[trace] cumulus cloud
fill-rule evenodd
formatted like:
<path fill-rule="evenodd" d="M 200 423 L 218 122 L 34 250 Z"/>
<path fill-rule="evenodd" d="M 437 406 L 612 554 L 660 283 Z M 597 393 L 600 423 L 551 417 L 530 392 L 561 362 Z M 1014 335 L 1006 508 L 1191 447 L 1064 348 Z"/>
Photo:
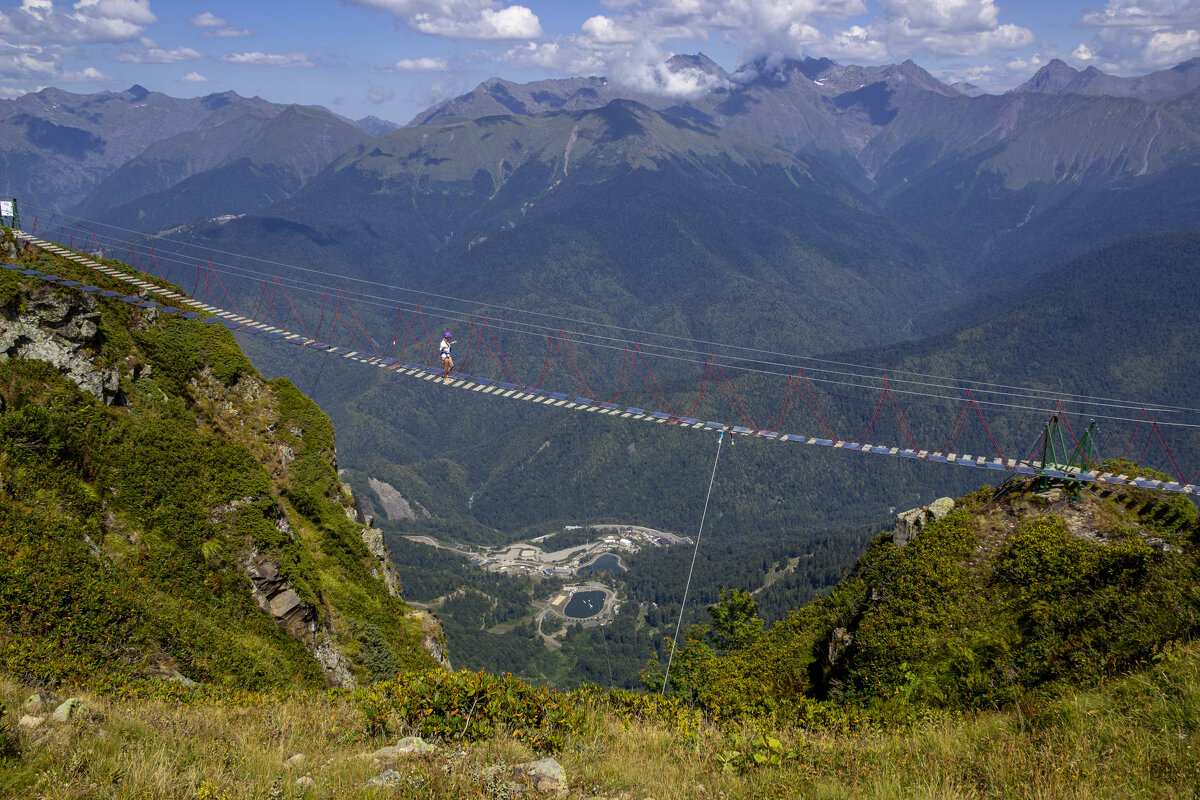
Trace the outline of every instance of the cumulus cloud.
<path fill-rule="evenodd" d="M 106 75 L 91 66 L 78 71 L 64 70 L 62 58 L 65 49 L 60 46 L 48 46 L 16 44 L 0 40 L 0 79 L 7 82 L 34 83 L 45 85 L 67 83 L 112 80 Z"/>
<path fill-rule="evenodd" d="M 885 60 L 888 55 L 887 44 L 877 38 L 869 29 L 859 26 L 852 26 L 829 37 L 824 40 L 822 54 L 831 58 L 871 62 Z"/>
<path fill-rule="evenodd" d="M 1109 0 L 1105 8 L 1088 11 L 1080 20 L 1080 26 L 1097 30 L 1093 40 L 1077 48 L 1076 54 L 1091 56 L 1086 60 L 1097 63 L 1105 71 L 1121 73 L 1140 73 L 1169 67 L 1195 56 L 1200 48 L 1200 0 Z"/>
<path fill-rule="evenodd" d="M 206 30 L 200 35 L 206 38 L 235 38 L 253 36 L 252 32 L 247 29 L 241 29 L 229 27 Z"/>
<path fill-rule="evenodd" d="M 227 54 L 220 59 L 222 62 L 242 66 L 266 66 L 290 68 L 315 66 L 311 57 L 304 53 L 282 54 L 265 54 L 261 52 L 234 53 Z"/>
<path fill-rule="evenodd" d="M 487 40 L 526 40 L 544 38 L 539 18 L 528 8 L 520 5 L 505 5 L 495 0 L 338 0 L 346 4 L 386 11 L 415 30 L 425 34 L 454 39 Z"/>
<path fill-rule="evenodd" d="M 518 66 L 563 74 L 584 75 L 598 75 L 607 71 L 606 66 L 614 59 L 606 58 L 609 54 L 604 48 L 596 47 L 594 43 L 583 37 L 569 36 L 555 42 L 530 42 L 515 46 L 502 55 L 499 60 Z"/>
<path fill-rule="evenodd" d="M 78 0 L 72 5 L 57 5 L 51 0 L 23 0 L 21 7 L 0 12 L 0 35 L 20 43 L 119 43 L 138 39 L 147 26 L 158 20 L 150 10 L 149 0 Z"/>
<path fill-rule="evenodd" d="M 669 45 L 678 40 L 705 41 L 713 37 L 741 49 L 744 64 L 762 58 L 828 57 L 859 62 L 880 62 L 907 56 L 967 57 L 1021 49 L 1033 44 L 1034 34 L 1024 27 L 1002 22 L 996 0 L 877 0 L 869 7 L 864 0 L 605 0 L 610 13 L 588 18 L 578 33 L 549 42 L 527 43 L 510 49 L 506 58 L 522 66 L 543 68 L 551 71 L 606 75 L 640 90 L 686 95 L 713 80 L 711 76 L 691 78 L 665 71 L 662 64 L 670 56 Z"/>
<path fill-rule="evenodd" d="M 197 72 L 192 71 L 186 74 L 179 79 L 182 81 L 192 83 L 206 83 L 211 82 L 209 78 Z"/>
<path fill-rule="evenodd" d="M 230 27 L 227 20 L 216 16 L 210 12 L 204 12 L 189 19 L 189 24 L 195 27 L 204 29 L 201 35 L 207 38 L 230 38 L 245 37 L 253 34 L 249 30 Z"/>
<path fill-rule="evenodd" d="M 1072 53 L 1070 57 L 1074 60 L 1082 62 L 1088 62 L 1096 60 L 1097 56 L 1087 45 L 1080 43 Z"/>
<path fill-rule="evenodd" d="M 940 56 L 978 56 L 998 51 L 1019 49 L 1034 43 L 1034 34 L 1029 29 L 999 22 L 999 11 L 993 0 L 880 0 L 879 4 L 884 13 L 883 19 L 870 27 L 874 36 L 899 49 L 923 51 Z"/>
<path fill-rule="evenodd" d="M 651 94 L 657 94 L 684 99 L 701 95 L 709 91 L 728 86 L 729 80 L 719 75 L 713 75 L 695 68 L 673 68 L 665 63 L 648 63 L 644 60 L 635 59 L 616 66 L 610 74 L 614 81 L 635 90 Z"/>
<path fill-rule="evenodd" d="M 448 62 L 446 58 L 423 57 L 414 59 L 402 59 L 390 65 L 375 68 L 374 72 L 389 73 L 428 72 L 442 72 L 450 70 Z"/>
<path fill-rule="evenodd" d="M 1085 27 L 1172 27 L 1200 22 L 1200 5 L 1193 0 L 1139 0 L 1135 3 L 1131 0 L 1109 0 L 1105 9 L 1087 11 L 1079 22 Z"/>
<path fill-rule="evenodd" d="M 638 34 L 630 28 L 625 27 L 613 19 L 602 15 L 598 15 L 585 20 L 581 28 L 585 37 L 594 42 L 609 44 L 620 43 L 635 43 L 639 38 Z"/>
<path fill-rule="evenodd" d="M 369 102 L 375 105 L 381 105 L 389 102 L 395 98 L 395 91 L 374 87 L 367 93 L 367 98 Z"/>
<path fill-rule="evenodd" d="M 141 50 L 122 52 L 116 56 L 116 60 L 128 63 L 147 64 L 160 64 L 177 63 L 181 61 L 192 60 L 203 58 L 202 54 L 192 48 L 184 47 L 169 50 L 159 47 L 151 40 L 143 39 Z"/>
<path fill-rule="evenodd" d="M 195 27 L 206 28 L 218 28 L 228 25 L 227 20 L 216 16 L 210 12 L 204 12 L 189 19 L 189 24 Z"/>

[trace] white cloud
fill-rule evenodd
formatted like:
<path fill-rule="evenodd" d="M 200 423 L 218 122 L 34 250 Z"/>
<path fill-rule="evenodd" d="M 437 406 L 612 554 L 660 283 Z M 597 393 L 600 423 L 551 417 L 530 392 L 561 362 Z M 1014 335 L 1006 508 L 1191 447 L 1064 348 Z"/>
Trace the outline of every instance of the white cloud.
<path fill-rule="evenodd" d="M 221 62 L 243 66 L 266 66 L 291 68 L 298 67 L 312 67 L 316 65 L 308 54 L 301 53 L 285 54 L 266 54 L 255 51 L 242 53 L 230 53 L 221 58 Z"/>
<path fill-rule="evenodd" d="M 446 58 L 423 57 L 414 59 L 402 59 L 388 66 L 377 68 L 373 71 L 382 73 L 395 72 L 442 72 L 450 70 L 448 62 Z"/>
<path fill-rule="evenodd" d="M 206 38 L 231 38 L 244 37 L 252 35 L 251 31 L 243 29 L 229 27 L 227 20 L 216 16 L 210 12 L 204 12 L 189 19 L 189 24 L 195 27 L 204 29 L 201 35 Z"/>
<path fill-rule="evenodd" d="M 1008 61 L 1005 65 L 1008 70 L 1013 73 L 1032 73 L 1044 65 L 1045 59 L 1039 54 L 1035 54 L 1027 59 L 1016 58 Z"/>
<path fill-rule="evenodd" d="M 454 39 L 489 40 L 523 40 L 544 38 L 539 18 L 528 8 L 520 5 L 505 6 L 495 0 L 338 0 L 344 3 L 388 12 L 415 30 L 425 34 Z"/>
<path fill-rule="evenodd" d="M 80 71 L 64 70 L 62 59 L 64 48 L 56 46 L 46 47 L 35 45 L 14 44 L 0 40 L 0 81 L 27 83 L 36 82 L 43 85 L 112 80 L 108 76 L 93 67 L 88 67 Z"/>
<path fill-rule="evenodd" d="M 499 59 L 516 66 L 546 70 L 553 73 L 577 75 L 598 75 L 606 73 L 608 61 L 605 50 L 595 47 L 591 41 L 581 37 L 569 36 L 555 42 L 527 43 L 514 46 Z"/>
<path fill-rule="evenodd" d="M 604 0 L 610 13 L 586 19 L 578 33 L 550 42 L 526 44 L 510 49 L 505 58 L 518 65 L 574 74 L 602 74 L 642 90 L 687 94 L 703 83 L 662 71 L 671 43 L 681 40 L 702 41 L 718 36 L 723 44 L 740 47 L 743 64 L 759 58 L 829 57 L 858 62 L 881 62 L 906 56 L 967 57 L 1021 49 L 1035 42 L 1032 30 L 1002 22 L 996 0 L 875 0 L 870 8 L 864 0 Z"/>
<path fill-rule="evenodd" d="M 1071 56 L 1074 60 L 1086 62 L 1096 60 L 1097 56 L 1093 52 L 1086 44 L 1080 43 L 1072 53 Z"/>
<path fill-rule="evenodd" d="M 389 102 L 395 98 L 395 91 L 374 87 L 368 92 L 367 97 L 368 101 L 375 105 L 381 105 Z"/>
<path fill-rule="evenodd" d="M 1170 27 L 1200 22 L 1200 4 L 1192 0 L 1110 0 L 1104 10 L 1091 10 L 1084 14 L 1080 22 L 1082 26 L 1099 28 L 1108 27 Z"/>
<path fill-rule="evenodd" d="M 1034 43 L 1034 33 L 1027 28 L 999 22 L 999 11 L 993 0 L 880 0 L 879 4 L 884 13 L 884 18 L 870 27 L 873 36 L 888 43 L 893 49 L 922 51 L 941 56 L 977 56 L 1004 50 L 1020 49 Z"/>
<path fill-rule="evenodd" d="M 447 17 L 440 14 L 428 13 L 418 14 L 409 19 L 409 24 L 419 32 L 448 38 L 484 40 L 517 40 L 542 38 L 543 34 L 538 18 L 527 7 L 511 6 L 500 10 L 482 9 L 477 17 L 462 19 Z"/>
<path fill-rule="evenodd" d="M 139 51 L 126 51 L 117 55 L 116 60 L 128 63 L 147 64 L 160 64 L 177 63 L 181 61 L 192 60 L 203 58 L 202 54 L 192 48 L 182 47 L 170 50 L 159 47 L 149 40 L 143 40 L 143 49 Z"/>
<path fill-rule="evenodd" d="M 1195 29 L 1179 30 L 1168 30 L 1157 30 L 1149 39 L 1145 48 L 1145 55 L 1151 64 L 1173 65 L 1196 55 L 1200 43 L 1200 31 Z"/>
<path fill-rule="evenodd" d="M 695 68 L 671 69 L 664 63 L 651 64 L 641 59 L 635 59 L 616 66 L 609 74 L 615 82 L 638 91 L 672 97 L 685 98 L 695 97 L 715 89 L 728 86 L 730 82 L 719 76 L 713 76 Z"/>
<path fill-rule="evenodd" d="M 138 39 L 147 26 L 158 20 L 150 10 L 149 0 L 79 0 L 69 7 L 65 4 L 57 5 L 51 0 L 23 0 L 22 6 L 0 13 L 0 35 L 17 42 L 38 44 L 79 42 L 100 43 L 118 43 Z"/>
<path fill-rule="evenodd" d="M 195 27 L 210 28 L 217 28 L 227 26 L 228 22 L 224 18 L 217 17 L 210 12 L 204 12 L 189 19 L 189 24 Z"/>
<path fill-rule="evenodd" d="M 613 19 L 602 15 L 598 15 L 585 20 L 582 26 L 583 35 L 594 42 L 607 44 L 620 43 L 632 43 L 637 41 L 639 37 L 636 32 L 628 28 L 624 27 Z"/>
<path fill-rule="evenodd" d="M 0 86 L 0 99 L 14 99 L 23 96 L 28 93 L 28 91 L 14 87 Z"/>
<path fill-rule="evenodd" d="M 1093 40 L 1084 47 L 1105 71 L 1126 74 L 1136 74 L 1171 67 L 1200 53 L 1200 0 L 1109 0 L 1105 8 L 1084 13 L 1079 25 L 1097 30 Z"/>
<path fill-rule="evenodd" d="M 252 32 L 247 29 L 240 29 L 228 27 L 224 28 L 214 29 L 204 31 L 201 35 L 206 38 L 235 38 L 253 36 Z"/>
<path fill-rule="evenodd" d="M 888 53 L 886 43 L 873 37 L 872 32 L 860 26 L 853 26 L 836 34 L 824 41 L 821 54 L 833 58 L 872 62 L 886 60 Z"/>
<path fill-rule="evenodd" d="M 179 79 L 184 82 L 197 83 L 207 83 L 212 81 L 202 74 L 193 71 L 186 74 Z"/>

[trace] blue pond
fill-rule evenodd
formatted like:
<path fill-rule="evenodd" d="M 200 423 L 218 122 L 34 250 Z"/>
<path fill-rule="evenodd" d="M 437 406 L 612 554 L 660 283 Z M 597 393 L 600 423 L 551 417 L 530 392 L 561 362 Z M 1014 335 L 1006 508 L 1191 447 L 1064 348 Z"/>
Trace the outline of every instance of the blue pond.
<path fill-rule="evenodd" d="M 576 619 L 584 619 L 594 616 L 602 610 L 605 598 L 605 592 L 598 590 L 576 592 L 564 610 L 565 617 Z"/>
<path fill-rule="evenodd" d="M 610 554 L 605 554 L 598 557 L 589 564 L 579 567 L 576 571 L 576 575 L 582 575 L 601 572 L 619 572 L 625 569 L 617 556 Z"/>

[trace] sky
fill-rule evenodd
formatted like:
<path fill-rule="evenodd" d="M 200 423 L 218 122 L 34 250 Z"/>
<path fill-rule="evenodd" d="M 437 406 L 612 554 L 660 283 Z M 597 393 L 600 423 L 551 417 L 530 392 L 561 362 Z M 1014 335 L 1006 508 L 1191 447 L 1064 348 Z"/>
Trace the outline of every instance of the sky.
<path fill-rule="evenodd" d="M 520 82 L 556 77 L 600 75 L 629 88 L 685 97 L 713 88 L 716 79 L 700 72 L 671 73 L 662 63 L 673 54 L 703 52 L 730 73 L 758 59 L 829 57 L 841 64 L 872 65 L 912 60 L 946 82 L 967 81 L 993 93 L 1016 87 L 1054 57 L 1078 69 L 1094 66 L 1109 74 L 1132 76 L 1167 68 L 1200 55 L 1200 0 L 713 0 L 178 0 L 0 0 L 0 100 L 51 86 L 80 94 L 123 90 L 135 84 L 176 97 L 193 97 L 231 90 L 273 102 L 320 105 L 354 120 L 371 115 L 402 124 L 430 105 L 466 92 L 492 76 Z"/>

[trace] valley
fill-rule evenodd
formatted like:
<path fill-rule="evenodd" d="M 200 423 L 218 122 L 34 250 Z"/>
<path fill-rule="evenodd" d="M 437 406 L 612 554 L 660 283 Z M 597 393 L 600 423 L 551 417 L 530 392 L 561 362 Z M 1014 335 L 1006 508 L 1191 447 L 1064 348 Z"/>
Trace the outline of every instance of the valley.
<path fill-rule="evenodd" d="M 998 95 L 947 82 L 913 62 L 860 66 L 811 57 L 756 59 L 729 73 L 701 54 L 666 62 L 662 76 L 708 75 L 704 89 L 674 99 L 595 76 L 519 83 L 495 78 L 429 107 L 407 126 L 360 125 L 326 110 L 219 92 L 185 101 L 139 87 L 87 96 L 50 88 L 0 101 L 1 193 L 39 238 L 4 227 L 0 322 L 0 764 L 20 763 L 20 793 L 45 793 L 42 777 L 163 788 L 103 755 L 187 719 L 187 780 L 159 795 L 216 798 L 235 772 L 257 770 L 252 796 L 304 795 L 299 776 L 330 797 L 362 789 L 371 753 L 412 732 L 437 743 L 392 793 L 507 796 L 480 762 L 559 754 L 576 768 L 575 796 L 609 798 L 654 784 L 615 762 L 623 752 L 688 777 L 666 796 L 788 796 L 1190 796 L 1196 793 L 1200 653 L 1200 471 L 1200 58 L 1129 79 L 1051 61 L 1024 84 Z M 63 728 L 14 718 L 30 688 L 77 687 L 99 713 Z M 456 377 L 435 381 L 437 341 L 453 341 Z M 326 761 L 307 776 L 280 741 Z M 272 730 L 257 710 L 276 704 L 291 716 Z M 234 755 L 239 742 L 262 740 L 270 757 Z M 329 730 L 299 724 L 312 707 L 329 716 Z"/>

